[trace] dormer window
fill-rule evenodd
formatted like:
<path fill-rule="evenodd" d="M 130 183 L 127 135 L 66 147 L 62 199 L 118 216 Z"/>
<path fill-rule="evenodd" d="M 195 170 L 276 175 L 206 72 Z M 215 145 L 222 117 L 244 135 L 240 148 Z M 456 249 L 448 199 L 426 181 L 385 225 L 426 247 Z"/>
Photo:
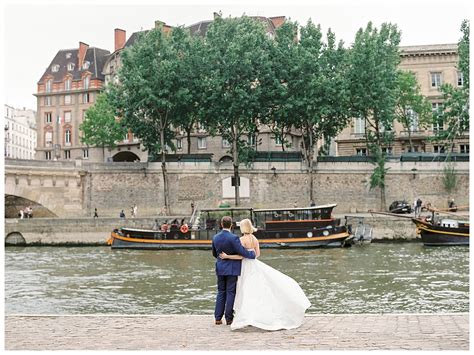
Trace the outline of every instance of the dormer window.
<path fill-rule="evenodd" d="M 68 71 L 73 71 L 75 66 L 74 63 L 68 63 L 67 67 Z"/>
<path fill-rule="evenodd" d="M 70 59 L 71 57 L 71 53 L 69 52 L 67 53 L 66 54 L 66 59 Z"/>
<path fill-rule="evenodd" d="M 84 61 L 82 68 L 84 70 L 88 69 L 90 65 L 90 62 L 88 61 Z"/>
<path fill-rule="evenodd" d="M 54 64 L 52 67 L 52 72 L 58 72 L 60 67 L 58 64 Z"/>

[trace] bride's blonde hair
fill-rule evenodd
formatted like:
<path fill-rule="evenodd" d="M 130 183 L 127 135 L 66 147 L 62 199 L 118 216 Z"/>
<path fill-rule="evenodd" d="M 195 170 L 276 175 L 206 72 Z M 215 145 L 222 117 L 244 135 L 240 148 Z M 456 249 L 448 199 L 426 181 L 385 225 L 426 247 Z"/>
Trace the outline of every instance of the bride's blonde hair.
<path fill-rule="evenodd" d="M 242 234 L 250 234 L 254 233 L 257 229 L 253 227 L 252 222 L 249 220 L 251 219 L 243 219 L 240 223 L 240 229 Z"/>

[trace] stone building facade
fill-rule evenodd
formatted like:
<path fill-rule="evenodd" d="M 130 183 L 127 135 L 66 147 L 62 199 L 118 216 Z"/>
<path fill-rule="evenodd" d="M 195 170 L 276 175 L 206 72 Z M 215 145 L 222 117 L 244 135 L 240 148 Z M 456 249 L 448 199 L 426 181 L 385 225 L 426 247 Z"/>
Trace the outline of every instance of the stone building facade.
<path fill-rule="evenodd" d="M 4 105 L 4 125 L 5 137 L 4 154 L 5 158 L 22 159 L 35 159 L 35 150 L 37 143 L 36 118 L 36 112 L 33 110 L 24 108 L 20 109 L 8 105 Z"/>
<path fill-rule="evenodd" d="M 441 84 L 449 83 L 455 87 L 463 86 L 463 79 L 461 73 L 456 69 L 459 61 L 457 44 L 444 44 L 439 45 L 406 46 L 400 48 L 401 58 L 400 69 L 414 73 L 423 95 L 431 102 L 434 111 L 442 106 L 442 95 L 439 89 Z M 367 155 L 366 145 L 364 137 L 365 129 L 363 120 L 354 117 L 351 123 L 336 138 L 338 156 Z M 436 153 L 444 153 L 444 147 L 439 143 L 428 140 L 436 135 L 436 131 L 446 129 L 443 124 L 427 127 L 422 127 L 416 124 L 409 128 L 413 144 L 413 152 Z M 391 146 L 384 147 L 389 155 L 398 156 L 402 154 L 411 152 L 409 142 L 408 129 L 396 121 L 393 128 L 395 138 Z M 460 153 L 469 153 L 469 131 L 462 136 L 455 140 L 453 152 Z"/>
<path fill-rule="evenodd" d="M 105 79 L 102 73 L 103 64 L 109 54 L 108 50 L 92 47 L 80 41 L 78 48 L 59 50 L 37 84 L 37 120 L 38 138 L 36 160 L 61 160 L 88 159 L 98 161 L 102 159 L 102 149 L 90 147 L 83 144 L 80 139 L 81 133 L 79 127 L 83 120 L 87 109 L 95 102 L 95 98 L 102 88 Z"/>
<path fill-rule="evenodd" d="M 84 146 L 81 142 L 79 126 L 87 109 L 94 101 L 95 97 L 105 84 L 117 81 L 117 72 L 121 65 L 121 54 L 124 49 L 133 45 L 141 34 L 146 34 L 148 30 L 133 33 L 128 39 L 124 30 L 117 28 L 114 31 L 114 50 L 111 54 L 106 50 L 91 47 L 81 42 L 78 49 L 60 50 L 38 83 L 38 107 L 37 111 L 38 143 L 36 159 L 45 160 L 57 160 L 86 159 L 95 163 L 103 160 L 102 149 Z M 450 83 L 457 87 L 463 85 L 463 80 L 457 69 L 458 56 L 456 44 L 401 47 L 401 59 L 400 68 L 415 73 L 422 92 L 431 102 L 434 110 L 442 106 L 442 100 L 438 87 L 443 83 Z M 176 152 L 169 150 L 170 154 L 184 154 L 205 155 L 215 162 L 225 162 L 231 160 L 230 145 L 220 136 L 211 136 L 205 127 L 197 125 L 192 133 L 188 150 L 188 140 L 184 131 L 177 129 L 175 142 Z M 367 151 L 364 138 L 365 128 L 362 120 L 355 118 L 337 137 L 333 138 L 329 146 L 329 154 L 335 156 L 367 155 Z M 302 133 L 294 130 L 284 138 L 287 144 L 283 144 L 275 135 L 271 126 L 261 126 L 257 136 L 246 137 L 250 145 L 255 145 L 257 152 L 285 152 L 296 153 L 301 152 Z M 123 139 L 117 143 L 117 147 L 106 152 L 108 161 L 148 161 L 149 157 L 147 152 L 131 131 Z M 434 136 L 437 130 L 443 129 L 443 124 L 425 128 L 415 125 L 409 129 L 415 152 L 442 153 L 444 148 L 439 144 L 431 142 L 429 138 Z M 408 140 L 408 130 L 396 121 L 394 127 L 395 139 L 391 146 L 385 148 L 389 155 L 398 156 L 411 150 Z M 275 17 L 254 17 L 265 24 L 269 36 L 274 38 L 277 28 L 286 21 L 285 15 Z M 205 20 L 186 27 L 194 34 L 204 36 L 213 20 Z M 455 141 L 454 153 L 469 153 L 469 137 L 467 133 Z M 160 21 L 155 21 L 155 27 L 160 26 L 167 32 L 171 31 L 172 27 Z M 315 150 L 315 155 L 324 142 L 319 141 Z"/>

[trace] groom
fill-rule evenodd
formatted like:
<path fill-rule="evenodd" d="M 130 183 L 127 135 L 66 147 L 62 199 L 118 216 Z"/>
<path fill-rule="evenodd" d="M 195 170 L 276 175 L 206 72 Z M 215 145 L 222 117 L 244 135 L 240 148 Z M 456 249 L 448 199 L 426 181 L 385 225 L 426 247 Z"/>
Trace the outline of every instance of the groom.
<path fill-rule="evenodd" d="M 233 308 L 236 292 L 237 279 L 241 272 L 241 260 L 222 259 L 217 256 L 222 252 L 231 255 L 237 254 L 250 259 L 255 259 L 255 252 L 246 250 L 242 245 L 239 238 L 231 232 L 232 219 L 228 216 L 224 216 L 221 221 L 222 231 L 215 235 L 212 241 L 212 253 L 216 260 L 216 264 L 217 284 L 218 290 L 215 309 L 215 324 L 218 325 L 222 324 L 222 318 L 225 311 L 226 324 L 231 325 L 233 318 Z"/>

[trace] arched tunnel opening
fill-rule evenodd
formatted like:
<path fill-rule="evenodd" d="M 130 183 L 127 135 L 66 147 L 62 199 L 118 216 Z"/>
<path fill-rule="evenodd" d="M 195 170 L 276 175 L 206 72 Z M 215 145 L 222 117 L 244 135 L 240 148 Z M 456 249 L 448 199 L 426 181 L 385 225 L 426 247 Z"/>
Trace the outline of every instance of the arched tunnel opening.
<path fill-rule="evenodd" d="M 18 196 L 5 194 L 5 218 L 20 218 L 20 210 L 30 207 L 32 211 L 33 218 L 38 217 L 57 217 L 57 215 L 52 212 L 48 209 L 42 205 L 34 201 Z"/>
<path fill-rule="evenodd" d="M 113 156 L 113 162 L 131 162 L 140 161 L 140 158 L 135 154 L 129 151 L 123 151 L 118 153 Z"/>

